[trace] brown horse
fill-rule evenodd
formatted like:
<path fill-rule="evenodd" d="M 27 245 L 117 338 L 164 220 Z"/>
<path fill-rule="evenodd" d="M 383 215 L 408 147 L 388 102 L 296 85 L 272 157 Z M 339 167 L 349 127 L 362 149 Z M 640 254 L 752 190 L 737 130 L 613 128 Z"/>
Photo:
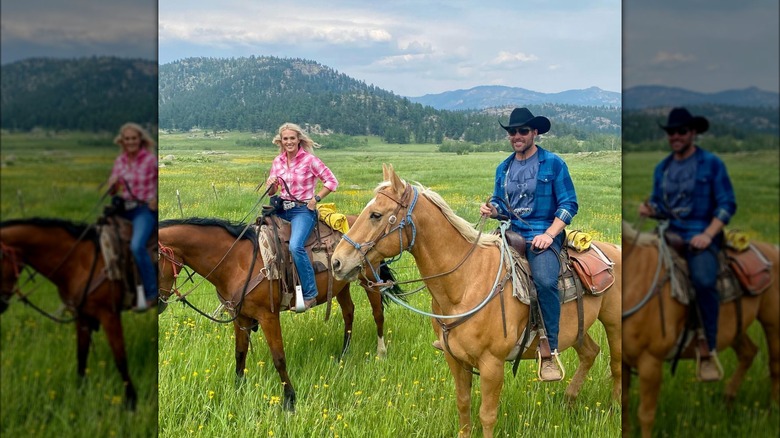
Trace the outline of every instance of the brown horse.
<path fill-rule="evenodd" d="M 78 376 L 84 378 L 92 333 L 102 326 L 105 330 L 115 363 L 124 383 L 126 402 L 131 409 L 135 407 L 137 395 L 129 374 L 120 312 L 122 308 L 123 291 L 118 282 L 108 281 L 104 271 L 104 262 L 99 250 L 98 237 L 95 228 L 58 219 L 31 218 L 0 222 L 0 241 L 2 245 L 2 288 L 0 292 L 0 313 L 4 312 L 13 296 L 23 296 L 15 285 L 24 266 L 28 266 L 44 276 L 57 286 L 60 298 L 65 305 L 75 316 L 77 343 Z"/>
<path fill-rule="evenodd" d="M 639 377 L 639 401 L 638 414 L 642 437 L 651 437 L 662 379 L 662 365 L 676 347 L 685 325 L 688 308 L 672 297 L 670 282 L 664 281 L 652 288 L 658 263 L 658 238 L 654 234 L 640 233 L 623 221 L 623 243 L 627 256 L 624 261 L 627 272 L 623 289 L 624 308 L 631 309 L 646 301 L 641 307 L 623 320 L 623 381 L 622 422 L 624 435 L 628 434 L 630 429 L 629 400 L 629 389 L 632 369 L 636 369 Z M 780 255 L 777 246 L 761 242 L 753 242 L 773 264 L 773 275 L 775 279 L 770 288 L 758 296 L 745 296 L 741 297 L 742 323 L 741 331 L 737 327 L 737 301 L 721 304 L 718 328 L 718 351 L 731 347 L 736 351 L 739 363 L 737 369 L 727 383 L 725 395 L 728 402 L 734 399 L 745 375 L 757 352 L 757 347 L 745 333 L 752 322 L 757 319 L 763 327 L 769 346 L 771 389 L 772 398 L 777 402 L 780 397 L 780 282 L 778 278 Z M 696 354 L 692 347 L 682 352 L 682 358 L 691 359 Z M 644 300 L 651 292 L 654 288 L 652 296 Z M 663 311 L 663 328 L 660 312 Z"/>
<path fill-rule="evenodd" d="M 163 220 L 159 226 L 159 242 L 161 249 L 159 276 L 160 293 L 163 298 L 170 297 L 176 286 L 175 274 L 182 265 L 188 266 L 215 286 L 220 301 L 227 304 L 228 308 L 239 312 L 233 321 L 235 335 L 236 381 L 243 379 L 251 328 L 255 330 L 259 322 L 272 356 L 274 365 L 284 386 L 283 407 L 294 412 L 295 402 L 295 392 L 287 371 L 280 321 L 280 306 L 279 281 L 264 279 L 252 288 L 247 281 L 265 270 L 262 258 L 257 250 L 257 236 L 255 231 L 244 224 L 232 224 L 221 219 L 205 218 L 191 218 L 180 220 Z M 333 281 L 332 292 L 340 304 L 345 324 L 342 357 L 350 344 L 354 314 L 354 305 L 349 291 L 350 283 L 341 281 Z M 377 355 L 385 358 L 386 350 L 383 334 L 384 315 L 381 295 L 363 283 L 372 309 L 377 328 Z M 328 272 L 320 272 L 315 276 L 319 293 L 317 300 L 319 304 L 327 302 Z M 380 277 L 388 279 L 393 277 L 387 269 Z M 355 219 L 348 216 L 348 222 Z"/>
<path fill-rule="evenodd" d="M 505 277 L 506 268 L 500 269 L 502 257 L 494 236 L 481 236 L 479 245 L 473 246 L 478 232 L 464 220 L 456 215 L 437 193 L 408 185 L 397 176 L 391 166 L 383 166 L 384 180 L 353 226 L 335 250 L 333 258 L 334 273 L 337 278 L 350 279 L 358 275 L 366 262 L 374 266 L 382 259 L 408 250 L 414 258 L 421 275 L 429 278 L 424 281 L 432 297 L 432 306 L 435 314 L 455 315 L 470 311 L 487 301 L 484 306 L 469 319 L 450 332 L 448 339 L 449 349 L 445 356 L 455 381 L 460 432 L 467 437 L 471 432 L 470 408 L 473 368 L 479 369 L 482 400 L 479 413 L 485 437 L 492 437 L 497 418 L 498 403 L 504 380 L 505 359 L 521 337 L 529 316 L 529 307 L 512 296 L 512 282 L 506 283 L 498 299 L 486 300 L 496 279 Z M 584 296 L 584 323 L 586 331 L 598 317 L 606 329 L 611 354 L 610 365 L 614 381 L 612 395 L 615 400 L 620 399 L 621 357 L 620 248 L 609 244 L 601 244 L 600 248 L 615 262 L 614 270 L 616 277 L 615 284 L 600 297 Z M 579 355 L 579 366 L 565 393 L 569 400 L 574 400 L 600 349 L 586 332 L 582 346 L 576 346 L 578 328 L 576 302 L 562 305 L 559 347 L 563 349 L 573 346 Z M 523 359 L 535 359 L 535 345 L 523 353 Z M 460 266 L 447 275 L 435 276 L 449 271 L 456 266 Z M 444 337 L 437 330 L 441 343 Z M 506 322 L 506 336 L 502 326 Z"/>

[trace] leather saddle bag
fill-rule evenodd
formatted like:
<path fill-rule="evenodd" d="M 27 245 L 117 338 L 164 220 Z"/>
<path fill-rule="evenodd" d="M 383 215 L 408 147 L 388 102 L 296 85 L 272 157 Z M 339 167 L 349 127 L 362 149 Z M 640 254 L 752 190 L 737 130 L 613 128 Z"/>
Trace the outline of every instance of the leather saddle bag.
<path fill-rule="evenodd" d="M 591 248 L 583 252 L 569 251 L 569 256 L 572 266 L 580 278 L 586 291 L 594 295 L 600 294 L 607 290 L 615 281 L 611 261 L 591 244 Z"/>
<path fill-rule="evenodd" d="M 725 249 L 728 260 L 733 271 L 743 288 L 751 295 L 757 295 L 761 293 L 771 285 L 773 280 L 772 276 L 771 263 L 752 243 L 747 250 L 741 252 L 728 248 Z"/>

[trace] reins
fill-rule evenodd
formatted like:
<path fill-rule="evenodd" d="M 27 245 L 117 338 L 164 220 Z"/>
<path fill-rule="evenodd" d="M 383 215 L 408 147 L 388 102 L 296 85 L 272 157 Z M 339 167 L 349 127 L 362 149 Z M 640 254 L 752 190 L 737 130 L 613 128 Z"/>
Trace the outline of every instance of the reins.
<path fill-rule="evenodd" d="M 665 275 L 661 279 L 661 273 L 663 269 L 664 261 L 671 263 L 672 258 L 669 248 L 664 239 L 664 232 L 668 226 L 668 222 L 663 221 L 658 224 L 658 232 L 659 236 L 657 264 L 651 285 L 643 298 L 635 305 L 622 313 L 622 319 L 624 320 L 631 316 L 647 304 L 652 297 L 657 294 L 666 282 L 673 279 L 674 269 L 670 264 L 669 270 L 671 271 L 671 275 Z M 637 231 L 637 236 L 635 239 L 635 243 L 639 240 L 639 231 Z M 661 317 L 663 321 L 663 308 L 661 308 Z M 660 294 L 658 294 L 660 302 L 663 303 Z M 664 324 L 662 324 L 662 331 L 665 331 Z"/>
<path fill-rule="evenodd" d="M 165 291 L 176 295 L 175 300 L 162 300 L 167 304 L 173 301 L 179 301 L 188 306 L 201 315 L 214 322 L 221 323 L 229 323 L 235 321 L 239 316 L 246 296 L 251 289 L 249 285 L 252 281 L 252 275 L 257 259 L 259 249 L 257 243 L 253 241 L 253 251 L 251 264 L 241 292 L 241 297 L 236 307 L 231 310 L 234 315 L 232 318 L 223 320 L 215 318 L 193 305 L 186 297 L 207 280 L 225 260 L 228 255 L 242 238 L 252 224 L 248 222 L 239 235 L 233 242 L 219 261 L 201 280 L 185 293 L 180 293 L 176 286 L 178 275 L 177 267 L 183 267 L 184 263 L 175 259 L 175 255 L 172 249 L 163 245 L 158 242 L 159 248 L 159 254 L 170 262 L 174 276 L 171 291 Z M 245 217 L 255 213 L 257 208 L 270 190 L 270 186 L 250 210 Z M 264 276 L 265 267 L 260 273 L 261 281 Z"/>

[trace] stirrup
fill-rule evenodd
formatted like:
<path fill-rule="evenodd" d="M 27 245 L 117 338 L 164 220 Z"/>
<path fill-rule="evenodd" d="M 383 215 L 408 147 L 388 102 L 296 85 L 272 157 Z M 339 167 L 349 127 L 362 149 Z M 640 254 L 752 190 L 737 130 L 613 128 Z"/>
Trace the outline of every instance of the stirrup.
<path fill-rule="evenodd" d="M 702 358 L 700 349 L 696 348 L 695 350 L 696 356 L 696 377 L 697 381 L 704 382 L 712 382 L 721 381 L 724 376 L 724 371 L 722 365 L 719 360 L 717 354 L 716 350 L 709 351 L 709 359 L 715 366 L 718 371 L 718 376 L 714 379 L 706 379 L 702 378 L 701 371 Z"/>
<path fill-rule="evenodd" d="M 550 358 L 544 360 L 555 360 L 556 363 L 561 374 L 561 378 L 554 380 L 544 380 L 541 375 L 542 365 L 543 360 L 541 355 L 541 351 L 537 348 L 537 376 L 540 381 L 545 382 L 550 382 L 561 381 L 565 378 L 566 372 L 564 367 L 560 359 L 560 355 L 557 349 L 553 350 Z"/>
<path fill-rule="evenodd" d="M 304 313 L 306 310 L 305 301 L 303 297 L 302 289 L 301 285 L 295 285 L 295 307 L 294 309 L 296 313 Z"/>

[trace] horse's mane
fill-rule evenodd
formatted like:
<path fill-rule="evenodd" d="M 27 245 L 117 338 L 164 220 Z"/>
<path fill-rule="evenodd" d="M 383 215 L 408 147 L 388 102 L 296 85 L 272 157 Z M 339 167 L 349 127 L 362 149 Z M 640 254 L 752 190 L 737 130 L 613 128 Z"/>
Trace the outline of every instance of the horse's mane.
<path fill-rule="evenodd" d="M 57 218 L 48 218 L 32 217 L 34 218 L 13 219 L 0 222 L 0 228 L 21 225 L 49 228 L 61 228 L 67 232 L 75 238 L 79 238 L 87 231 L 84 238 L 94 238 L 98 235 L 96 229 L 84 223 L 76 223 L 68 220 Z"/>
<path fill-rule="evenodd" d="M 223 219 L 215 218 L 203 218 L 193 217 L 182 219 L 167 219 L 160 222 L 159 227 L 160 229 L 172 226 L 181 225 L 189 225 L 207 227 L 212 226 L 221 227 L 233 237 L 237 238 L 244 232 L 242 238 L 256 242 L 257 240 L 257 234 L 254 227 L 246 227 L 247 223 L 232 222 Z M 247 228 L 245 232 L 243 230 Z"/>
<path fill-rule="evenodd" d="M 420 183 L 414 183 L 420 193 L 437 206 L 448 221 L 469 243 L 474 243 L 479 235 L 479 246 L 484 247 L 495 246 L 500 239 L 500 236 L 491 234 L 480 233 L 466 220 L 458 216 L 440 195 L 434 191 L 421 185 Z M 375 189 L 375 193 L 386 187 L 391 183 L 384 181 Z"/>
<path fill-rule="evenodd" d="M 654 234 L 641 232 L 631 226 L 631 224 L 624 220 L 622 223 L 622 238 L 625 242 L 629 242 L 638 246 L 658 246 L 658 236 Z"/>

